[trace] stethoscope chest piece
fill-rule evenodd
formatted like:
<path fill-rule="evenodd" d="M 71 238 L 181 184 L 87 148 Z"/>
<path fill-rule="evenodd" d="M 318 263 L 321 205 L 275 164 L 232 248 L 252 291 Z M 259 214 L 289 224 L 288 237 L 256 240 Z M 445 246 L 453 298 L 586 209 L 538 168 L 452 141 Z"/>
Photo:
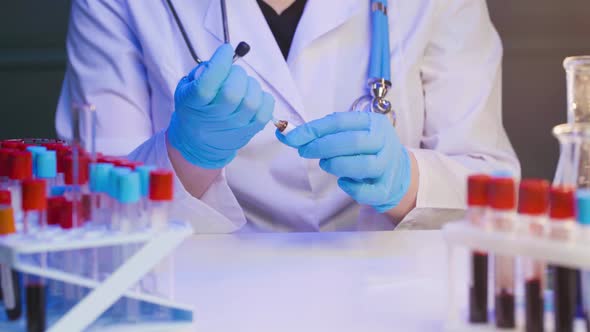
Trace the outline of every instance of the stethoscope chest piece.
<path fill-rule="evenodd" d="M 395 127 L 396 123 L 396 115 L 391 103 L 386 97 L 388 92 L 392 85 L 390 81 L 380 78 L 371 78 L 367 83 L 370 93 L 362 96 L 353 103 L 351 107 L 351 111 L 372 112 L 383 114 L 387 116 Z"/>

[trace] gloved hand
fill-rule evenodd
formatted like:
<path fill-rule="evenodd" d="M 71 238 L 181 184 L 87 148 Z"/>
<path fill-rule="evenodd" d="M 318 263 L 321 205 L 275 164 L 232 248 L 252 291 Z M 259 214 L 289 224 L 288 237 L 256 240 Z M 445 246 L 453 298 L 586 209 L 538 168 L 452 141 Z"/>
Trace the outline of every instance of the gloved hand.
<path fill-rule="evenodd" d="M 270 94 L 263 92 L 258 82 L 253 78 L 248 76 L 242 68 L 231 64 L 234 52 L 230 45 L 224 44 L 218 48 L 210 61 L 201 63 L 187 76 L 181 79 L 176 88 L 175 95 L 175 109 L 167 132 L 169 143 L 180 152 L 187 161 L 202 168 L 215 169 L 224 167 L 236 156 L 237 150 L 246 145 L 255 134 L 262 130 L 271 119 L 274 106 L 274 99 Z"/>
<path fill-rule="evenodd" d="M 383 213 L 397 206 L 408 190 L 411 179 L 411 165 L 407 149 L 401 144 L 394 128 L 385 115 L 375 113 L 359 112 L 341 112 L 332 114 L 320 119 L 299 126 L 285 136 L 277 130 L 276 136 L 281 142 L 297 149 L 301 157 L 313 159 L 320 159 L 319 165 L 325 171 L 338 177 L 338 186 L 359 203 L 373 206 L 378 212 Z"/>

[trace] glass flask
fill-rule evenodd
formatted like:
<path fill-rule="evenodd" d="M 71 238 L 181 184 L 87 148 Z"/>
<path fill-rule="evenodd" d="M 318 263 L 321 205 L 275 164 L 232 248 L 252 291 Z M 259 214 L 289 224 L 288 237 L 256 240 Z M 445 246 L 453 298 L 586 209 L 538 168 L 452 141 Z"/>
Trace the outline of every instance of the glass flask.
<path fill-rule="evenodd" d="M 573 186 L 579 188 L 590 188 L 590 164 L 586 161 L 590 160 L 590 156 L 586 147 L 590 146 L 590 123 L 569 123 L 557 125 L 553 129 L 553 134 L 559 142 L 560 146 L 560 154 L 553 184 L 556 185 L 564 185 Z"/>
<path fill-rule="evenodd" d="M 563 65 L 566 72 L 567 96 L 568 123 L 577 123 L 590 122 L 590 56 L 574 56 L 572 57 L 568 57 L 564 60 Z"/>

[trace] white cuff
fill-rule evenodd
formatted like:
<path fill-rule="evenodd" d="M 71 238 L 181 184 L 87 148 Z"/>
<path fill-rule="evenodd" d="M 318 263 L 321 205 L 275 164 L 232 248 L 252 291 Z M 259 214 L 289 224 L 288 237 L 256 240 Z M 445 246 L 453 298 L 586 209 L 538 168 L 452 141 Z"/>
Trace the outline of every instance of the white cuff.
<path fill-rule="evenodd" d="M 184 187 L 175 175 L 174 201 L 171 218 L 189 222 L 196 233 L 230 233 L 239 229 L 247 222 L 244 214 L 228 184 L 223 170 L 200 199 L 193 197 Z M 166 135 L 165 130 L 156 134 L 132 152 L 127 158 L 144 162 L 145 164 L 167 169 L 173 170 L 168 154 L 166 144 Z"/>

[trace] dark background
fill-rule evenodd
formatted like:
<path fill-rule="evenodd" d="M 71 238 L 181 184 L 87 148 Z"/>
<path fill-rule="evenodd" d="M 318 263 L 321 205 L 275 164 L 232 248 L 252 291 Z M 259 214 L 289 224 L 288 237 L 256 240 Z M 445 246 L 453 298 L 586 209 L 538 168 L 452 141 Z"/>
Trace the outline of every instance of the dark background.
<path fill-rule="evenodd" d="M 588 37 L 590 30 L 590 1 L 584 0 L 557 1 L 553 0 L 524 0 L 512 1 L 488 0 L 492 18 L 503 39 L 505 52 L 503 85 L 504 123 L 523 166 L 523 176 L 552 178 L 559 147 L 549 132 L 554 125 L 566 121 L 565 76 L 562 65 L 563 58 L 569 55 L 590 54 L 590 41 Z M 4 1 L 0 9 L 0 138 L 21 137 L 51 137 L 55 135 L 53 119 L 66 61 L 64 43 L 67 28 L 69 0 L 36 1 L 32 0 L 13 1 Z"/>

